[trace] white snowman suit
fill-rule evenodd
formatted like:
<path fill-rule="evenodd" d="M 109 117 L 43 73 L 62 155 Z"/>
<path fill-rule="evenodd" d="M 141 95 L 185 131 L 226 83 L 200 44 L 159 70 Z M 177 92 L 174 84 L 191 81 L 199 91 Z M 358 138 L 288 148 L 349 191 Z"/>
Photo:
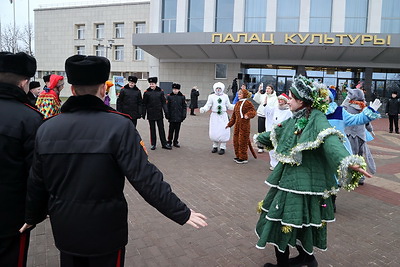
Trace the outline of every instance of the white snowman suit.
<path fill-rule="evenodd" d="M 225 128 L 229 121 L 228 116 L 226 110 L 234 110 L 234 105 L 231 104 L 229 100 L 228 95 L 223 93 L 225 86 L 222 82 L 218 82 L 213 85 L 213 87 L 215 94 L 209 95 L 206 104 L 200 108 L 200 112 L 204 113 L 211 109 L 210 121 L 209 126 L 209 136 L 213 144 L 213 148 L 226 149 L 226 143 L 230 138 L 230 128 Z"/>

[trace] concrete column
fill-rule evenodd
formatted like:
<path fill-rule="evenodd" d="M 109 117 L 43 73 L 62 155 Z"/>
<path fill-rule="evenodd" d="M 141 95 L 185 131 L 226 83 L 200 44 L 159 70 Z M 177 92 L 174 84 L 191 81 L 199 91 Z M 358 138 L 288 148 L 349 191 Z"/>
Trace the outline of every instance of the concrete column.
<path fill-rule="evenodd" d="M 332 17 L 331 30 L 332 32 L 339 33 L 344 32 L 345 28 L 345 20 L 346 4 L 346 0 L 333 0 L 332 5 Z"/>
<path fill-rule="evenodd" d="M 296 75 L 301 75 L 306 76 L 306 71 L 305 66 L 299 65 L 296 67 Z"/>
<path fill-rule="evenodd" d="M 177 7 L 176 28 L 176 32 L 186 32 L 187 30 L 187 25 L 188 7 L 188 0 L 177 0 Z"/>
<path fill-rule="evenodd" d="M 311 4 L 311 0 L 301 0 L 300 5 L 300 9 L 299 28 L 299 32 L 308 32 L 309 30 L 310 14 Z"/>
<path fill-rule="evenodd" d="M 366 90 L 366 94 L 365 97 L 367 102 L 371 101 L 372 91 L 371 92 L 372 83 L 372 79 L 373 69 L 371 68 L 365 68 L 364 77 L 364 89 Z"/>
<path fill-rule="evenodd" d="M 215 30 L 215 24 L 216 4 L 216 0 L 205 0 L 204 11 L 204 32 L 214 32 Z"/>
<path fill-rule="evenodd" d="M 267 19 L 266 32 L 274 32 L 276 31 L 277 9 L 277 0 L 267 0 Z"/>
<path fill-rule="evenodd" d="M 160 33 L 161 31 L 161 4 L 162 0 L 157 0 L 155 1 L 150 1 L 150 7 L 149 26 L 149 33 Z"/>
<path fill-rule="evenodd" d="M 368 13 L 367 24 L 367 32 L 370 33 L 379 33 L 381 32 L 381 28 L 382 8 L 382 0 L 375 0 L 373 1 L 369 1 Z"/>
<path fill-rule="evenodd" d="M 234 3 L 234 8 L 233 27 L 233 32 L 243 32 L 244 30 L 244 26 L 245 8 L 245 0 L 235 0 Z"/>

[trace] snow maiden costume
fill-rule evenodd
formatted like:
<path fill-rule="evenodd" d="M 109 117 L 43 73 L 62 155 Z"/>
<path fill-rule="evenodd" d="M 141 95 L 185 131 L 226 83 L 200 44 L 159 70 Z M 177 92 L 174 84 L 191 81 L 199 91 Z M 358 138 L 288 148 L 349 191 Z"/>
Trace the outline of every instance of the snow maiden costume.
<path fill-rule="evenodd" d="M 292 112 L 291 112 L 287 103 L 289 99 L 287 95 L 283 93 L 278 98 L 278 103 L 280 99 L 282 102 L 282 104 L 277 104 L 279 105 L 275 107 L 271 107 L 269 104 L 265 105 L 264 109 L 265 119 L 266 117 L 265 127 L 267 132 L 272 130 L 272 127 L 291 117 L 292 116 Z M 274 170 L 274 169 L 278 163 L 278 161 L 275 156 L 275 150 L 271 150 L 269 151 L 270 159 L 270 170 Z M 285 104 L 283 104 L 284 100 Z"/>
<path fill-rule="evenodd" d="M 230 138 L 230 128 L 226 129 L 225 127 L 228 123 L 228 116 L 226 112 L 228 109 L 233 110 L 235 106 L 231 104 L 229 100 L 228 95 L 223 93 L 225 86 L 222 82 L 218 82 L 213 85 L 213 89 L 215 93 L 208 96 L 208 100 L 204 106 L 200 108 L 200 112 L 204 113 L 211 109 L 210 121 L 209 126 L 209 137 L 213 142 L 213 146 L 212 153 L 216 153 L 219 147 L 219 154 L 222 155 L 225 153 L 226 147 L 226 143 Z"/>
<path fill-rule="evenodd" d="M 257 138 L 258 143 L 262 144 L 268 149 L 276 149 L 276 157 L 279 162 L 270 176 L 266 179 L 266 184 L 271 187 L 264 200 L 259 205 L 260 217 L 256 226 L 256 232 L 259 238 L 256 248 L 264 249 L 267 244 L 274 244 L 278 265 L 268 263 L 264 266 L 292 266 L 318 266 L 313 253 L 313 247 L 323 250 L 327 250 L 327 223 L 335 221 L 333 206 L 331 196 L 337 193 L 337 183 L 334 177 L 335 172 L 346 190 L 354 189 L 361 175 L 348 167 L 358 165 L 365 169 L 365 163 L 363 158 L 350 154 L 343 145 L 343 133 L 331 127 L 325 116 L 328 105 L 326 101 L 328 91 L 317 86 L 301 75 L 295 78 L 290 90 L 295 99 L 302 100 L 306 106 L 293 112 L 293 116 L 274 127 L 271 131 L 260 134 Z M 299 252 L 299 256 L 289 260 L 289 251 L 288 246 L 296 246 Z"/>

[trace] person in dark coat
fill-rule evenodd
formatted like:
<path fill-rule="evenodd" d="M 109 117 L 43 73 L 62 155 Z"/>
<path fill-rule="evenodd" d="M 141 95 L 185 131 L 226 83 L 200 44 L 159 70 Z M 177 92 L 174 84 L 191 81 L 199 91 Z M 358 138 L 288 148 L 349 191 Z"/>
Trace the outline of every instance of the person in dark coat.
<path fill-rule="evenodd" d="M 169 121 L 169 125 L 168 144 L 178 148 L 180 147 L 178 139 L 179 139 L 179 135 L 181 124 L 186 118 L 186 114 L 187 106 L 185 97 L 180 91 L 181 85 L 174 83 L 172 86 L 172 93 L 167 96 L 167 106 Z"/>
<path fill-rule="evenodd" d="M 389 120 L 389 132 L 393 134 L 393 126 L 394 124 L 395 131 L 398 135 L 399 134 L 398 117 L 400 113 L 400 100 L 396 91 L 393 91 L 386 105 L 385 112 L 387 116 L 388 114 Z"/>
<path fill-rule="evenodd" d="M 26 266 L 26 259 L 29 243 L 30 235 L 29 231 L 22 234 L 18 231 L 21 226 L 24 223 L 25 211 L 26 185 L 32 161 L 35 134 L 42 121 L 43 117 L 35 108 L 28 99 L 27 95 L 30 77 L 34 76 L 36 69 L 36 60 L 32 57 L 24 53 L 18 53 L 0 52 L 0 114 L 2 114 L 0 118 L 0 238 L 0 266 Z"/>
<path fill-rule="evenodd" d="M 158 128 L 162 148 L 170 150 L 173 148 L 168 144 L 165 135 L 164 125 L 163 118 L 163 110 L 168 121 L 168 112 L 167 108 L 166 99 L 163 90 L 157 86 L 158 78 L 156 77 L 151 77 L 147 79 L 149 83 L 149 88 L 144 92 L 143 97 L 143 119 L 147 114 L 147 118 L 150 126 L 151 150 L 156 150 L 156 123 Z"/>
<path fill-rule="evenodd" d="M 191 91 L 190 100 L 190 107 L 189 105 L 190 111 L 191 109 L 190 115 L 196 116 L 196 113 L 195 115 L 194 110 L 198 108 L 198 103 L 199 91 L 197 87 L 198 86 L 194 86 Z"/>
<path fill-rule="evenodd" d="M 62 113 L 47 120 L 38 130 L 35 142 L 34 162 L 28 182 L 26 216 L 26 224 L 19 230 L 23 232 L 31 226 L 42 222 L 49 214 L 56 247 L 60 250 L 60 266 L 94 266 L 98 267 L 123 266 L 124 262 L 125 247 L 128 241 L 128 208 L 124 193 L 125 177 L 147 202 L 164 215 L 179 224 L 188 224 L 197 228 L 207 225 L 202 214 L 193 212 L 173 193 L 169 184 L 163 180 L 163 175 L 156 166 L 149 162 L 144 143 L 128 115 L 116 111 L 102 102 L 105 92 L 105 81 L 109 78 L 110 62 L 104 57 L 76 55 L 67 59 L 65 63 L 66 72 L 73 96 L 68 99 L 62 108 Z"/>
<path fill-rule="evenodd" d="M 135 126 L 137 125 L 137 119 L 140 119 L 142 116 L 142 107 L 143 103 L 142 96 L 140 89 L 136 85 L 138 78 L 134 76 L 128 76 L 128 83 L 121 90 L 119 96 L 117 100 L 117 111 L 130 115 Z"/>
<path fill-rule="evenodd" d="M 40 83 L 36 81 L 33 81 L 29 83 L 29 91 L 27 94 L 27 96 L 32 106 L 36 107 L 36 104 L 37 98 L 40 93 L 41 87 Z"/>
<path fill-rule="evenodd" d="M 237 78 L 234 78 L 232 84 L 231 88 L 232 92 L 232 102 L 233 102 L 237 95 L 238 87 L 238 85 Z M 234 102 L 233 104 L 235 104 Z"/>

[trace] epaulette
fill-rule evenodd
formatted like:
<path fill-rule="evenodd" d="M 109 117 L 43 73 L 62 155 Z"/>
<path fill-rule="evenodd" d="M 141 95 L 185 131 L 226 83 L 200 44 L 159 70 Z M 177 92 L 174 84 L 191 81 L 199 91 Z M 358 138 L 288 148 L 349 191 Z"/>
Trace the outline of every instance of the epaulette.
<path fill-rule="evenodd" d="M 42 117 L 44 116 L 38 109 L 26 103 L 23 103 L 24 105 L 33 110 L 40 114 Z"/>
<path fill-rule="evenodd" d="M 133 119 L 132 118 L 130 115 L 116 111 L 112 110 L 108 110 L 106 111 L 112 113 L 116 114 L 121 115 L 129 119 Z"/>

